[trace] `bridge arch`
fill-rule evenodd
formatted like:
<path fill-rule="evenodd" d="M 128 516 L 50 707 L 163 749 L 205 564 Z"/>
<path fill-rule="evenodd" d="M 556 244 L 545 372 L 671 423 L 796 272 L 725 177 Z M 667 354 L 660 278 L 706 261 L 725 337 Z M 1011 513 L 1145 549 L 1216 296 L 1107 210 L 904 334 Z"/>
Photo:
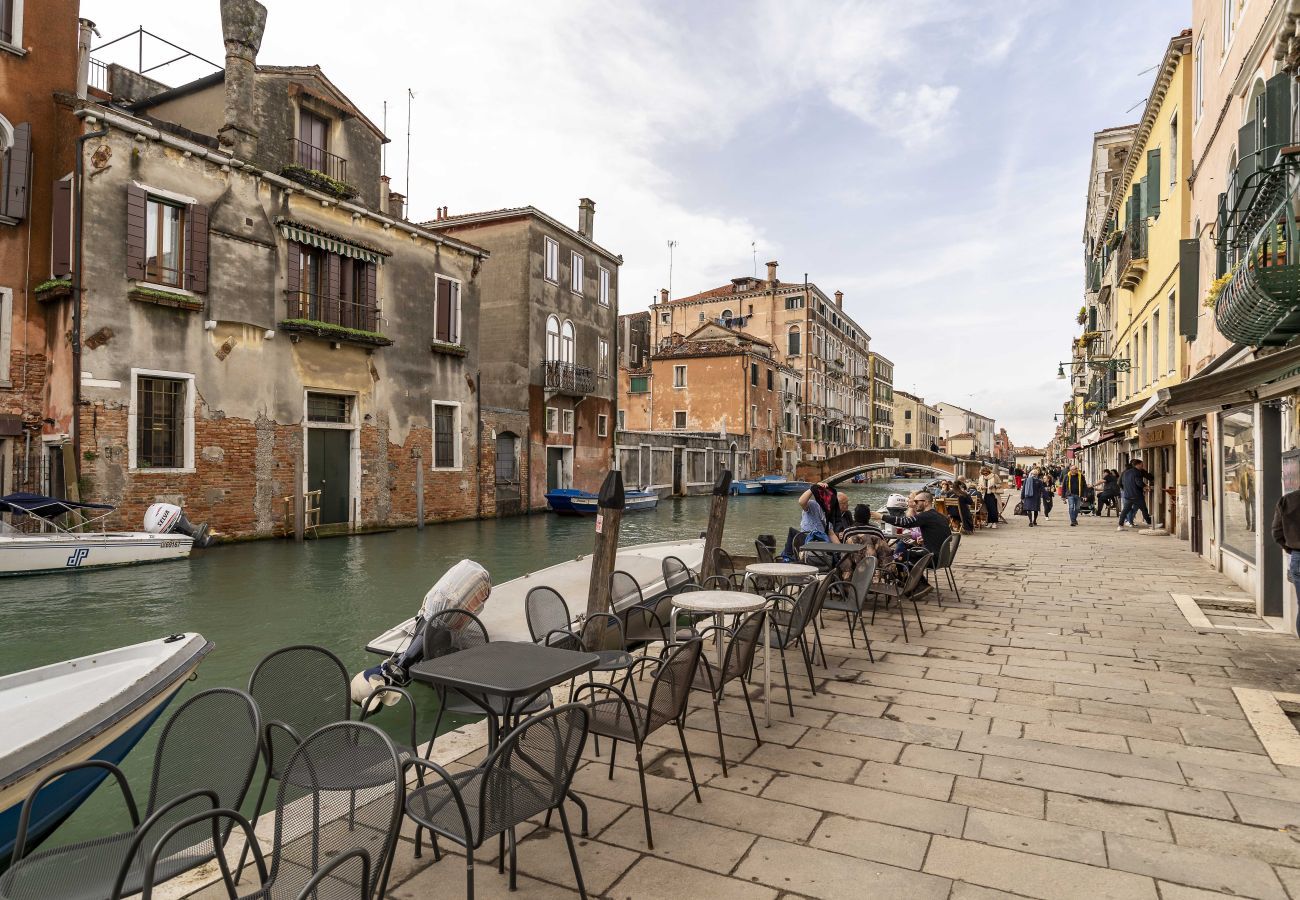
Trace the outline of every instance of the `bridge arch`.
<path fill-rule="evenodd" d="M 853 467 L 839 472 L 822 479 L 832 486 L 851 478 L 857 474 L 877 470 L 893 470 L 900 467 L 922 470 L 938 476 L 953 479 L 961 477 L 953 469 L 944 469 L 926 464 L 901 462 L 897 464 L 879 462 L 881 463 L 870 463 Z"/>
<path fill-rule="evenodd" d="M 812 482 L 840 482 L 861 471 L 901 467 L 918 468 L 948 477 L 970 479 L 977 477 L 984 462 L 920 449 L 865 449 L 849 451 L 827 459 L 801 462 L 797 470 L 797 479 Z"/>

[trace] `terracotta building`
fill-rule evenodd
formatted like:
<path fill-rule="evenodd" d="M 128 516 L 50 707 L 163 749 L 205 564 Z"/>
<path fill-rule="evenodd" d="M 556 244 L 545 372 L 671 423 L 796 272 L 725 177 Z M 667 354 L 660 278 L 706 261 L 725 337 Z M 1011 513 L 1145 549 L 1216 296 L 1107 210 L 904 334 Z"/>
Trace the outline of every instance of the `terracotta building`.
<path fill-rule="evenodd" d="M 483 404 L 527 419 L 527 430 L 496 438 L 499 456 L 515 450 L 527 472 L 526 508 L 543 509 L 548 490 L 573 487 L 597 491 L 612 463 L 614 442 L 615 357 L 619 269 L 623 258 L 595 242 L 593 235 L 595 203 L 585 198 L 579 201 L 577 228 L 571 228 L 533 206 L 451 216 L 445 212 L 425 226 L 487 248 L 494 257 L 481 276 L 484 320 L 492 324 L 480 332 Z"/>
<path fill-rule="evenodd" d="M 708 321 L 684 337 L 677 334 L 651 352 L 648 364 L 620 371 L 620 412 L 627 431 L 721 434 L 746 438 L 749 449 L 748 459 L 738 460 L 733 474 L 737 479 L 764 474 L 792 473 L 797 459 L 801 375 L 797 369 L 780 361 L 772 344 L 758 337 Z"/>
<path fill-rule="evenodd" d="M 492 514 L 496 510 L 494 433 L 524 433 L 528 421 L 481 405 L 478 348 L 480 273 L 490 254 L 474 244 L 409 223 L 380 173 L 381 131 L 316 67 L 265 66 L 256 62 L 267 10 L 252 0 L 226 0 L 221 5 L 227 67 L 212 76 L 145 96 L 125 107 L 80 101 L 76 113 L 90 137 L 84 151 L 87 177 L 70 187 L 85 208 L 80 250 L 86 264 L 69 288 L 84 290 L 73 347 L 51 329 L 46 340 L 53 373 L 76 373 L 69 391 L 51 389 L 48 413 L 56 420 L 77 410 L 69 441 L 88 495 L 119 505 L 118 522 L 135 525 L 146 505 L 160 499 L 182 503 L 189 517 L 232 535 L 271 535 L 286 526 L 286 499 L 301 487 L 322 523 L 351 528 L 414 522 L 422 483 L 424 514 L 430 521 Z M 143 80 L 110 68 L 107 93 L 139 96 Z M 78 312 L 71 298 L 46 302 L 52 322 Z"/>
<path fill-rule="evenodd" d="M 85 96 L 85 70 L 79 67 L 79 43 L 88 41 L 93 25 L 77 18 L 77 0 L 53 0 L 41 4 L 11 0 L 0 4 L 0 495 L 16 489 L 64 491 L 64 464 L 75 466 L 74 460 L 60 449 L 70 428 L 69 416 L 45 423 L 48 382 L 47 338 L 64 348 L 70 323 L 65 305 L 47 305 L 43 300 L 67 293 L 67 282 L 51 283 L 70 274 L 72 259 L 65 221 L 58 223 L 65 242 L 53 248 L 54 218 L 66 215 L 67 204 L 54 205 L 53 196 L 67 197 L 74 157 L 74 138 L 79 129 L 72 108 L 78 94 Z"/>
<path fill-rule="evenodd" d="M 736 328 L 772 345 L 774 357 L 801 375 L 800 455 L 807 459 L 823 459 L 852 449 L 871 447 L 869 334 L 844 311 L 842 291 L 829 298 L 814 282 L 781 282 L 776 261 L 767 263 L 767 278 L 739 277 L 724 285 L 679 299 L 670 299 L 666 290 L 650 311 L 652 347 L 664 347 L 675 335 L 684 336 L 709 321 Z"/>

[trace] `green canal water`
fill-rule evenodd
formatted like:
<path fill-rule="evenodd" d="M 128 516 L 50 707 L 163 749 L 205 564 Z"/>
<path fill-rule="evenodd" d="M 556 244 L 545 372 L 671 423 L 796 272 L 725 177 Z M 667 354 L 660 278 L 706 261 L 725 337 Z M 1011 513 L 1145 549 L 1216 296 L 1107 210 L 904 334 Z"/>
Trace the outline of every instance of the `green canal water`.
<path fill-rule="evenodd" d="M 367 640 L 415 613 L 426 591 L 450 565 L 466 557 L 484 564 L 496 584 L 593 550 L 594 523 L 592 518 L 537 514 L 506 519 L 443 524 L 384 533 L 295 543 L 281 540 L 240 543 L 197 552 L 189 560 L 147 566 L 11 579 L 0 582 L 0 675 L 184 631 L 199 632 L 216 645 L 179 697 L 213 686 L 245 687 L 252 668 L 268 652 L 291 643 L 314 643 L 332 649 L 353 673 L 377 660 L 363 650 Z M 752 554 L 754 537 L 767 532 L 783 542 L 788 527 L 798 525 L 799 511 L 794 497 L 757 495 L 731 498 L 723 545 L 736 552 Z M 622 521 L 621 545 L 697 537 L 707 523 L 707 497 L 663 500 L 654 511 L 628 513 Z M 87 833 L 106 821 L 119 821 L 105 791 L 99 791 L 63 830 L 69 835 Z M 866 502 L 877 510 L 889 492 L 913 489 L 922 482 L 898 481 L 843 486 L 852 504 Z M 143 801 L 157 728 L 128 757 L 126 771 Z M 431 692 L 416 685 L 423 742 L 436 710 Z M 401 716 L 387 714 L 390 733 L 399 736 Z"/>

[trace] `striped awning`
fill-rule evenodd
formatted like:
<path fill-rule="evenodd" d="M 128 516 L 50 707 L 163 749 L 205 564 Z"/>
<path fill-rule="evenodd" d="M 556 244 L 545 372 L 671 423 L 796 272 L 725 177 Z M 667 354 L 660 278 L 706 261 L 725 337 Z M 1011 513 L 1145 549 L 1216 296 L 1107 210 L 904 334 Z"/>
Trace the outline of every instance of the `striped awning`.
<path fill-rule="evenodd" d="M 327 252 L 376 264 L 380 263 L 384 254 L 374 250 L 343 241 L 333 237 L 317 233 L 307 228 L 291 222 L 281 221 L 279 225 L 282 234 L 286 239 L 317 248 Z"/>

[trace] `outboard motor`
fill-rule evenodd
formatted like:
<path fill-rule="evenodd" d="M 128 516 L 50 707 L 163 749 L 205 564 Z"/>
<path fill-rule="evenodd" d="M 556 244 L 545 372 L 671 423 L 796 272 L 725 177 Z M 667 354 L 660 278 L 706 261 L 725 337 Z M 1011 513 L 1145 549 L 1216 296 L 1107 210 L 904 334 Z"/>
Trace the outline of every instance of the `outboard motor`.
<path fill-rule="evenodd" d="M 188 521 L 178 506 L 166 503 L 154 503 L 146 511 L 144 518 L 144 531 L 154 534 L 180 533 L 192 538 L 194 547 L 205 548 L 213 543 L 207 524 L 195 525 Z"/>

